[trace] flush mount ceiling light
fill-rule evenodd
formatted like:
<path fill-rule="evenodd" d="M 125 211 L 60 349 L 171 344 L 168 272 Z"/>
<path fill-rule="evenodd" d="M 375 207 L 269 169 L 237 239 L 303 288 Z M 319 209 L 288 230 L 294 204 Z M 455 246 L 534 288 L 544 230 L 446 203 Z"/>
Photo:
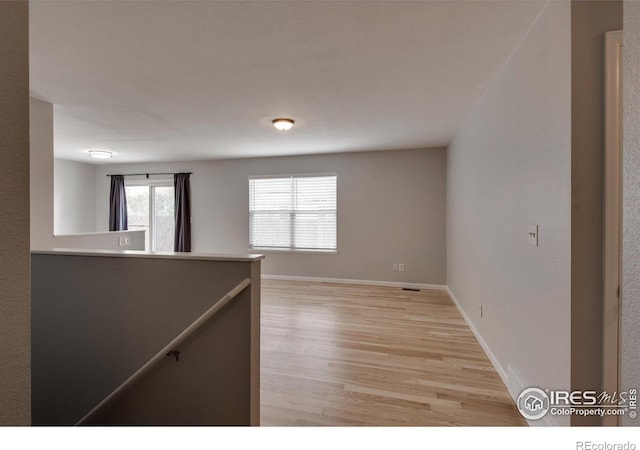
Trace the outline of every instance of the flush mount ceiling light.
<path fill-rule="evenodd" d="M 290 129 L 291 129 L 295 122 L 291 119 L 285 118 L 277 118 L 272 121 L 273 124 L 275 128 L 281 131 L 286 131 Z"/>
<path fill-rule="evenodd" d="M 112 152 L 101 150 L 89 150 L 88 152 L 91 157 L 97 159 L 108 159 L 112 158 Z"/>

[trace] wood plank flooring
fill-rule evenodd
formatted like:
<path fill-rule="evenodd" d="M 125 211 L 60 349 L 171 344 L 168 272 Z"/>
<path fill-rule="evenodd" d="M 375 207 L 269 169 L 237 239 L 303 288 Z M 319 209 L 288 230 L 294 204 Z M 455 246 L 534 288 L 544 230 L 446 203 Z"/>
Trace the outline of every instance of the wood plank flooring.
<path fill-rule="evenodd" d="M 525 425 L 504 385 L 446 292 L 429 290 L 414 292 L 394 288 L 306 282 L 263 280 L 262 289 L 261 424 L 268 426 L 430 426 Z"/>

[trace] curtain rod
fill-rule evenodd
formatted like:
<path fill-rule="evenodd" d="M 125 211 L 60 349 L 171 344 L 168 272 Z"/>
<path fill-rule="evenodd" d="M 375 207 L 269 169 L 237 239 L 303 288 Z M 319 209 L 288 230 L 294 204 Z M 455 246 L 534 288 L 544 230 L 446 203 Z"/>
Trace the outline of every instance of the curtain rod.
<path fill-rule="evenodd" d="M 109 174 L 105 175 L 108 177 L 115 176 L 145 176 L 149 179 L 149 176 L 162 175 L 174 175 L 178 173 L 135 173 L 133 174 Z M 193 172 L 177 172 L 180 173 L 185 173 L 190 175 Z"/>

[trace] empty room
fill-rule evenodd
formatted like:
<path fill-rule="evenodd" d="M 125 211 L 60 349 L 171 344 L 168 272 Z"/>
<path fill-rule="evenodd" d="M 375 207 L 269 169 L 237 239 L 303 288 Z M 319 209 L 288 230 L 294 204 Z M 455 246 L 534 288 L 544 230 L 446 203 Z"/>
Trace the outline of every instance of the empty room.
<path fill-rule="evenodd" d="M 447 427 L 452 426 L 638 426 L 635 391 L 640 382 L 637 252 L 638 176 L 638 78 L 640 6 L 633 1 L 102 1 L 0 2 L 0 51 L 5 79 L 15 83 L 2 98 L 8 133 L 0 141 L 14 157 L 3 166 L 6 241 L 3 245 L 3 311 L 0 332 L 9 345 L 2 367 L 0 425 L 198 425 Z"/>

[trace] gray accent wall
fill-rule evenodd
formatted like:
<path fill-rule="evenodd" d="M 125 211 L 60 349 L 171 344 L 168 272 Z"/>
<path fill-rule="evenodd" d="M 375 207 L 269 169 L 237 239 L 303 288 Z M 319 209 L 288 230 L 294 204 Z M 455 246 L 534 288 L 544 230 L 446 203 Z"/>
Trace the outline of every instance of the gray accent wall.
<path fill-rule="evenodd" d="M 97 167 L 96 182 L 98 229 L 107 229 L 109 183 L 105 174 L 159 172 L 191 172 L 193 248 L 195 252 L 246 253 L 249 245 L 249 206 L 248 177 L 254 175 L 338 173 L 338 254 L 267 252 L 263 267 L 264 274 L 434 284 L 446 284 L 446 149 L 426 149 L 335 154 L 316 156 L 285 157 L 147 164 L 101 165 Z M 392 271 L 393 262 L 405 264 L 405 272 Z"/>
<path fill-rule="evenodd" d="M 627 390 L 632 388 L 640 389 L 640 219 L 640 70 L 640 2 L 624 1 L 623 70 L 623 131 L 623 254 L 621 334 L 621 372 L 622 389 Z M 633 419 L 626 417 L 621 422 L 626 425 L 639 425 L 639 418 Z"/>
<path fill-rule="evenodd" d="M 535 386 L 553 389 L 569 389 L 571 369 L 571 90 L 571 8 L 570 2 L 550 2 L 524 37 L 518 48 L 462 124 L 448 150 L 447 177 L 447 274 L 449 287 L 484 342 L 513 396 L 517 396 L 523 387 Z M 528 225 L 538 225 L 539 245 L 533 246 L 528 243 Z M 566 425 L 569 419 L 554 417 L 552 423 Z M 479 313 L 479 305 L 483 305 L 483 318 Z"/>
<path fill-rule="evenodd" d="M 196 319 L 245 278 L 250 278 L 255 290 L 249 286 L 179 347 L 179 361 L 168 357 L 90 420 L 87 424 L 236 425 L 258 424 L 259 403 L 259 332 L 260 291 L 259 257 L 211 258 L 207 255 L 126 255 L 115 253 L 49 253 L 32 254 L 32 399 L 33 425 L 72 425 L 79 420 Z"/>
<path fill-rule="evenodd" d="M 95 180 L 96 165 L 60 159 L 54 159 L 54 209 L 53 213 L 54 221 L 54 235 L 96 232 Z"/>
<path fill-rule="evenodd" d="M 28 2 L 0 2 L 0 87 L 0 123 L 2 127 L 0 134 L 0 152 L 2 159 L 0 166 L 0 243 L 0 365 L 0 425 L 30 425 L 30 344 L 29 229 L 30 218 L 29 197 L 29 91 Z"/>

